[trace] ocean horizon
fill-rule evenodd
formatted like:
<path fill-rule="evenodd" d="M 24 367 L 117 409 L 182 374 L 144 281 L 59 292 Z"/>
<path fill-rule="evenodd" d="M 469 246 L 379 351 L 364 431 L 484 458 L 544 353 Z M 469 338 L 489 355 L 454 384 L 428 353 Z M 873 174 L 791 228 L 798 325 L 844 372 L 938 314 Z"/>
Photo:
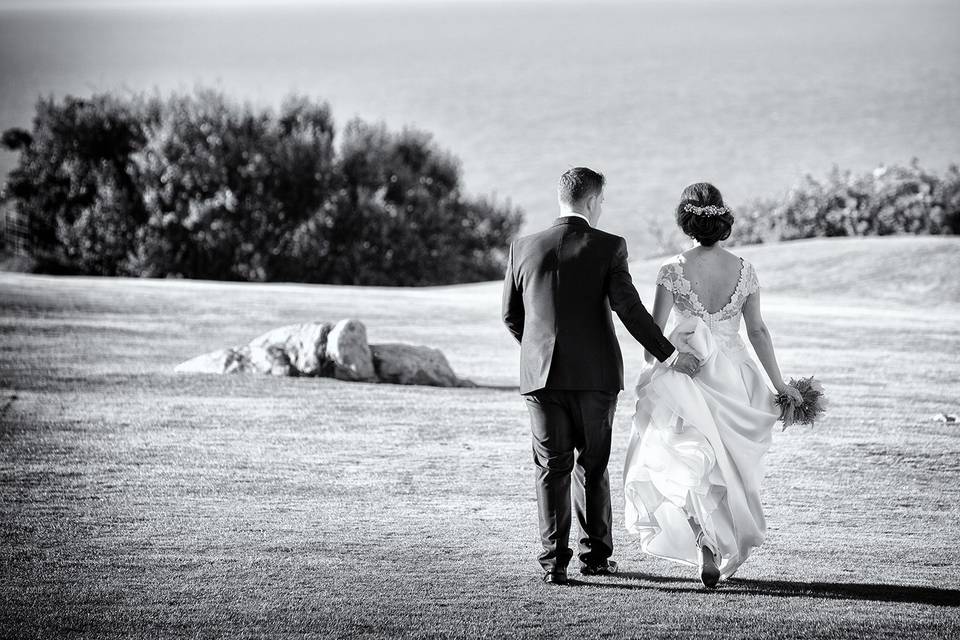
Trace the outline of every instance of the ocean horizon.
<path fill-rule="evenodd" d="M 684 185 L 705 179 L 717 185 L 734 208 L 754 198 L 780 196 L 807 173 L 823 177 L 834 165 L 857 172 L 916 159 L 936 172 L 960 160 L 960 38 L 960 3 L 941 0 L 815 3 L 734 0 L 706 5 L 661 2 L 589 4 L 477 3 L 245 6 L 26 9 L 0 8 L 0 129 L 29 126 L 39 96 L 89 95 L 97 92 L 188 91 L 208 85 L 254 105 L 275 106 L 290 92 L 330 101 L 339 129 L 352 117 L 429 130 L 440 146 L 460 158 L 467 191 L 516 204 L 526 211 L 528 230 L 545 225 L 555 213 L 555 180 L 568 166 L 587 165 L 606 173 L 608 180 L 603 226 L 628 238 L 636 257 L 655 251 L 654 228 L 671 229 L 675 202 Z M 15 166 L 15 154 L 1 152 L 0 176 Z"/>

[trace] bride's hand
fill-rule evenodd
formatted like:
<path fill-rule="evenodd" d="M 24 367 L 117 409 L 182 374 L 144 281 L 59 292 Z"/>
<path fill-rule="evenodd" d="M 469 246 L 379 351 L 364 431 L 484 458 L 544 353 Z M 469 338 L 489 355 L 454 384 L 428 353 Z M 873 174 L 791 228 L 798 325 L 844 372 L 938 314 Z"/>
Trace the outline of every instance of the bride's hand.
<path fill-rule="evenodd" d="M 794 387 L 790 385 L 786 384 L 782 384 L 782 386 L 776 390 L 780 394 L 788 396 L 791 400 L 797 404 L 801 404 L 803 400 L 801 393 Z"/>
<path fill-rule="evenodd" d="M 683 373 L 693 378 L 697 373 L 701 365 L 701 364 L 698 358 L 692 354 L 681 352 L 671 366 L 673 370 Z"/>

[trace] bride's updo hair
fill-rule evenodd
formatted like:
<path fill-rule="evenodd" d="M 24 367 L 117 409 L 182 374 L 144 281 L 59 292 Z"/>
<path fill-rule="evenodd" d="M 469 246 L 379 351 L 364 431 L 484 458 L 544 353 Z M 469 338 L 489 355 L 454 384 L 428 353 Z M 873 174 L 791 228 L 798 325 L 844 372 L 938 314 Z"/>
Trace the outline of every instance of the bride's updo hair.
<path fill-rule="evenodd" d="M 720 191 L 711 184 L 702 182 L 688 185 L 682 193 L 676 214 L 677 223 L 684 233 L 704 246 L 711 246 L 720 241 L 727 239 L 730 235 L 734 220 L 732 213 L 725 206 Z"/>

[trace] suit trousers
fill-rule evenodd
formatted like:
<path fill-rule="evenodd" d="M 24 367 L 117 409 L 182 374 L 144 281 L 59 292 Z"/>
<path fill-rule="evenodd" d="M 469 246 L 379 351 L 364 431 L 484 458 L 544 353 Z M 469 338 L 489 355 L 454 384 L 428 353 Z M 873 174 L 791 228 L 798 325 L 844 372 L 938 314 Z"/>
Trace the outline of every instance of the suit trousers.
<path fill-rule="evenodd" d="M 579 541 L 579 558 L 582 563 L 593 565 L 601 563 L 611 556 L 613 548 L 611 502 L 607 466 L 610 454 L 612 431 L 618 395 L 617 391 L 588 391 L 543 389 L 524 396 L 531 420 L 540 534 L 543 550 L 539 557 L 540 564 L 547 571 L 565 569 L 572 557 L 569 541 L 571 522 L 571 473 L 574 478 L 573 502 L 581 533 Z"/>

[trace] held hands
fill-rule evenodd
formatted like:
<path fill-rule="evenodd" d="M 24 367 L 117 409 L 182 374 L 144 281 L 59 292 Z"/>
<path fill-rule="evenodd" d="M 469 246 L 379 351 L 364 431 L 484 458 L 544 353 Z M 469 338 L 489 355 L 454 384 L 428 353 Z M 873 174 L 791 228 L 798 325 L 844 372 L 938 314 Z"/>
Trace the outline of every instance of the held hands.
<path fill-rule="evenodd" d="M 701 365 L 700 361 L 693 355 L 689 353 L 681 352 L 671 366 L 671 369 L 689 376 L 692 378 L 698 373 Z"/>
<path fill-rule="evenodd" d="M 696 356 L 686 351 L 678 351 L 678 356 L 670 366 L 670 368 L 680 373 L 686 374 L 692 378 L 697 374 L 702 364 Z M 684 346 L 696 330 L 690 330 L 681 333 L 679 337 L 679 344 Z"/>

